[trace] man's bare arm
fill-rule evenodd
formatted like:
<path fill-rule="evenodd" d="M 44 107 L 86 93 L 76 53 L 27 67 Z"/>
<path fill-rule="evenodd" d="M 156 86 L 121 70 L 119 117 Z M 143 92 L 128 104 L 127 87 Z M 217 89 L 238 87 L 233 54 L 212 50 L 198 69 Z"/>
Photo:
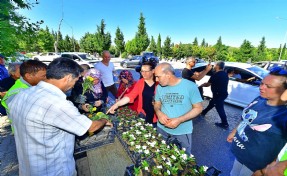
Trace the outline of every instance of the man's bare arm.
<path fill-rule="evenodd" d="M 169 120 L 168 116 L 161 111 L 161 102 L 159 101 L 155 101 L 154 104 L 154 109 L 160 123 L 164 125 L 165 124 L 169 121 Z"/>

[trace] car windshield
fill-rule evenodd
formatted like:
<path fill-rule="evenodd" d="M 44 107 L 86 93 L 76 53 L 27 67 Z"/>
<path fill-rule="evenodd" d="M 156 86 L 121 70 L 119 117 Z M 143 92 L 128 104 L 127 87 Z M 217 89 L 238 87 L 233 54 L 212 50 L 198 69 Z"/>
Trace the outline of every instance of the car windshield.
<path fill-rule="evenodd" d="M 151 57 L 155 55 L 152 53 L 145 53 L 143 54 L 147 57 Z"/>
<path fill-rule="evenodd" d="M 85 60 L 92 60 L 94 59 L 87 54 L 79 54 L 80 57 Z"/>
<path fill-rule="evenodd" d="M 253 72 L 263 78 L 270 72 L 266 70 L 257 66 L 253 66 L 248 68 L 247 69 Z"/>

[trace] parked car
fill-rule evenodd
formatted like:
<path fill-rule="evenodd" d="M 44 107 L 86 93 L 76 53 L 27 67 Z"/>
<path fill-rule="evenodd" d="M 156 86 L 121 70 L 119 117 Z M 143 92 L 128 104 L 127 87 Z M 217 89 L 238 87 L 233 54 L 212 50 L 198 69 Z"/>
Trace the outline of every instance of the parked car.
<path fill-rule="evenodd" d="M 14 54 L 6 58 L 5 66 L 6 65 L 10 64 L 8 63 L 17 62 L 21 62 L 32 59 L 19 52 L 15 52 Z"/>
<path fill-rule="evenodd" d="M 200 58 L 195 58 L 197 63 L 202 63 L 206 62 L 206 61 Z M 181 61 L 181 63 L 186 63 L 186 58 L 182 58 Z"/>
<path fill-rule="evenodd" d="M 246 80 L 249 78 L 254 77 L 256 78 L 249 82 L 244 82 L 234 79 L 230 79 L 228 85 L 228 94 L 229 94 L 225 102 L 238 106 L 243 107 L 245 107 L 258 96 L 260 95 L 259 88 L 259 86 L 262 80 L 262 79 L 270 72 L 266 70 L 255 65 L 248 64 L 246 63 L 226 62 L 225 65 L 225 72 L 229 69 L 236 70 L 241 76 L 242 80 Z M 208 81 L 210 77 L 213 73 L 213 71 L 210 71 L 204 78 L 199 81 L 196 81 L 197 85 L 200 85 Z M 193 69 L 198 72 L 202 71 L 205 68 L 208 63 L 198 63 Z M 204 92 L 204 96 L 212 98 L 212 93 L 210 87 L 205 87 L 203 88 Z"/>
<path fill-rule="evenodd" d="M 33 60 L 36 60 L 44 62 L 51 62 L 56 58 L 60 57 L 60 54 L 58 54 L 54 52 L 44 52 L 46 53 L 42 53 L 38 55 L 32 57 Z"/>
<path fill-rule="evenodd" d="M 99 60 L 98 59 L 94 59 L 87 54 L 88 53 L 76 52 L 65 52 L 61 54 L 61 57 L 64 57 L 72 59 L 78 63 L 79 64 L 87 64 L 92 68 L 93 68 L 95 63 L 99 62 Z"/>
<path fill-rule="evenodd" d="M 286 65 L 287 63 L 285 62 L 269 61 L 260 61 L 262 62 L 257 62 L 253 63 L 253 64 L 265 69 L 268 70 L 272 69 L 274 67 L 280 67 L 286 70 L 287 70 L 287 65 Z"/>
<path fill-rule="evenodd" d="M 123 68 L 133 67 L 131 68 L 133 68 L 137 66 L 138 64 L 139 66 L 140 61 L 142 57 L 143 56 L 137 55 L 135 56 L 131 57 L 133 58 L 123 60 L 120 64 Z"/>

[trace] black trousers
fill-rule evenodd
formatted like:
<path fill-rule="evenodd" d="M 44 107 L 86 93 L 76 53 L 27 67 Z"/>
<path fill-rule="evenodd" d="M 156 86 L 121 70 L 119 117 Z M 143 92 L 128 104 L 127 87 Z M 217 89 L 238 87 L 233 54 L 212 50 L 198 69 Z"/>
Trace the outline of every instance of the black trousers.
<path fill-rule="evenodd" d="M 224 106 L 224 101 L 227 97 L 227 95 L 225 96 L 213 97 L 209 102 L 208 106 L 202 111 L 203 116 L 204 115 L 214 107 L 215 107 L 220 117 L 223 124 L 228 124 L 227 119 L 227 117 L 225 113 Z"/>
<path fill-rule="evenodd" d="M 115 84 L 112 85 L 107 87 L 106 86 L 107 91 L 112 93 L 112 94 L 115 98 L 116 100 L 117 96 L 117 89 Z"/>

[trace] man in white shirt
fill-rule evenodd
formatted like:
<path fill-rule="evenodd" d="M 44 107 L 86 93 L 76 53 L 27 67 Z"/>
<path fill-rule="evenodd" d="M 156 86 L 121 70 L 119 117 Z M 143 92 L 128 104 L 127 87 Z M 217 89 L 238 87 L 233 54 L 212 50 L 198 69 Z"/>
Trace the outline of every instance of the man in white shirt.
<path fill-rule="evenodd" d="M 115 73 L 115 68 L 113 63 L 109 61 L 111 60 L 110 53 L 109 51 L 105 50 L 102 54 L 102 61 L 95 64 L 95 68 L 101 72 L 102 76 L 102 81 L 107 90 L 111 92 L 116 99 L 117 90 L 113 77 Z"/>

